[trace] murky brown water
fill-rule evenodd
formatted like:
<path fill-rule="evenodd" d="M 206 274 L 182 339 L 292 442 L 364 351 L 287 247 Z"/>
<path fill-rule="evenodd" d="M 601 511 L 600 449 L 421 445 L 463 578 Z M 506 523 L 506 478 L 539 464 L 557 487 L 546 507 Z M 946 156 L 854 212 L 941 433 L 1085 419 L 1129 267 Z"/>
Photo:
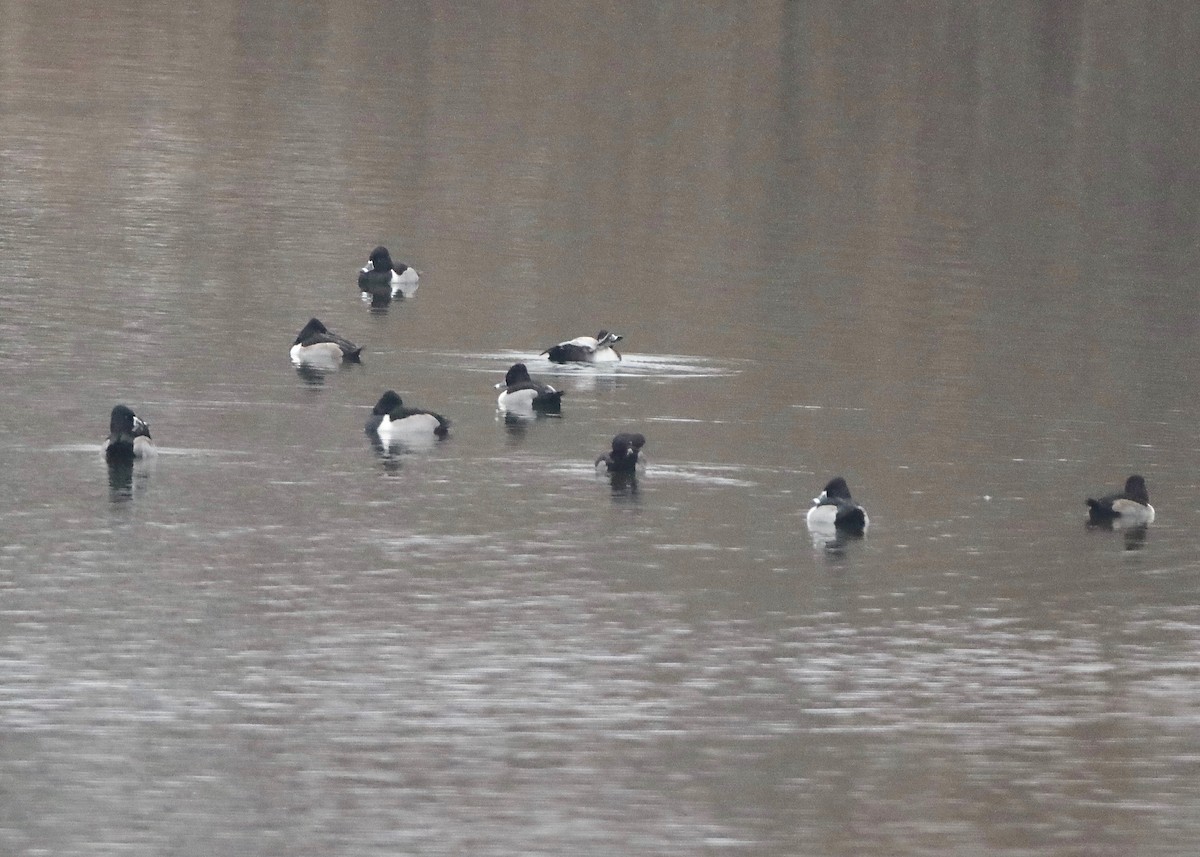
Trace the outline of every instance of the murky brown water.
<path fill-rule="evenodd" d="M 350 4 L 75 4 L 0 1 L 0 852 L 15 854 L 364 854 L 1191 855 L 1200 836 L 1200 537 L 1197 245 L 1198 12 L 1187 4 Z M 370 407 L 387 387 L 454 420 L 453 437 L 425 451 L 375 449 L 361 431 Z M 826 479 L 842 473 L 872 514 L 865 541 L 814 545 L 802 515 Z M 562 417 L 510 424 L 496 415 L 494 384 L 517 358 L 567 390 Z M 1160 517 L 1144 534 L 1085 530 L 1082 499 L 1143 472 Z M 116 401 L 146 417 L 162 452 L 155 464 L 111 477 L 97 451 Z M 360 300 L 354 275 L 378 242 L 424 272 L 416 297 L 376 309 Z M 286 351 L 310 315 L 365 346 L 363 366 L 298 374 Z M 555 368 L 536 354 L 550 343 L 607 326 L 625 334 L 625 362 L 606 370 Z M 646 433 L 651 466 L 632 488 L 594 476 L 590 461 L 625 427 Z"/>

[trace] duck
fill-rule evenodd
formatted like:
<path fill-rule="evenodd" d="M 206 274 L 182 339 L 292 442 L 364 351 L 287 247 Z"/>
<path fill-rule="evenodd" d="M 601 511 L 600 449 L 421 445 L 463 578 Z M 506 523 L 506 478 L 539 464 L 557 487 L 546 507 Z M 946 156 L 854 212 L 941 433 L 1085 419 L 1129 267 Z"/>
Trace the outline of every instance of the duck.
<path fill-rule="evenodd" d="M 821 494 L 813 500 L 813 504 L 807 514 L 806 522 L 810 528 L 827 528 L 831 526 L 839 531 L 860 536 L 866 531 L 870 520 L 864 508 L 853 500 L 846 480 L 841 477 L 835 477 L 827 483 Z"/>
<path fill-rule="evenodd" d="M 442 439 L 447 436 L 450 424 L 446 418 L 434 412 L 422 409 L 406 407 L 401 398 L 394 390 L 389 390 L 383 394 L 374 407 L 365 427 L 367 432 L 385 438 L 401 437 Z"/>
<path fill-rule="evenodd" d="M 389 289 L 392 298 L 399 294 L 409 296 L 415 292 L 419 283 L 419 273 L 416 269 L 401 263 L 393 261 L 387 248 L 383 246 L 377 246 L 370 252 L 367 263 L 360 271 L 358 277 L 358 285 L 363 292 L 374 295 Z"/>
<path fill-rule="evenodd" d="M 645 469 L 645 460 L 640 457 L 640 452 L 646 442 L 645 436 L 639 433 L 623 432 L 613 436 L 610 450 L 600 455 L 595 461 L 595 467 L 598 473 L 632 474 Z"/>
<path fill-rule="evenodd" d="M 612 346 L 623 339 L 622 335 L 601 329 L 595 337 L 583 336 L 559 343 L 541 352 L 540 355 L 546 355 L 550 361 L 557 363 L 578 362 L 594 363 L 605 362 L 616 362 L 622 359 L 621 354 Z"/>
<path fill-rule="evenodd" d="M 152 443 L 148 424 L 136 415 L 134 411 L 124 404 L 118 404 L 112 408 L 110 419 L 110 434 L 102 446 L 106 459 L 111 462 L 126 462 L 153 456 L 156 451 Z"/>
<path fill-rule="evenodd" d="M 525 364 L 519 361 L 508 369 L 504 381 L 496 384 L 495 388 L 501 390 L 497 400 L 498 408 L 505 410 L 531 410 L 546 413 L 559 413 L 561 406 L 561 400 L 564 393 L 547 384 L 533 381 Z"/>
<path fill-rule="evenodd" d="M 316 364 L 336 365 L 344 359 L 350 362 L 361 362 L 361 347 L 332 332 L 318 319 L 314 317 L 299 332 L 290 350 L 290 355 L 293 362 L 299 365 Z"/>
<path fill-rule="evenodd" d="M 1089 497 L 1086 501 L 1090 524 L 1106 525 L 1121 524 L 1129 526 L 1138 526 L 1152 523 L 1155 517 L 1155 509 L 1150 505 L 1147 487 L 1143 476 L 1135 474 L 1126 479 L 1123 490 L 1094 499 Z"/>

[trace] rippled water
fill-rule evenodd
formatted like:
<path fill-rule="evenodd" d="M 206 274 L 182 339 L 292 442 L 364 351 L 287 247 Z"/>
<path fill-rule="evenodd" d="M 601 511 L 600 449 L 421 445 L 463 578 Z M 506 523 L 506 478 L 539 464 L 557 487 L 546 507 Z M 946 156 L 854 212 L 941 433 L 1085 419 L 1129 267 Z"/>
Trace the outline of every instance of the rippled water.
<path fill-rule="evenodd" d="M 1200 835 L 1200 603 L 1197 361 L 1197 15 L 1188 4 L 532 4 L 77 5 L 0 1 L 0 649 L 0 852 L 16 854 L 1063 854 L 1191 854 Z M 372 404 L 388 388 L 453 420 L 449 439 L 415 448 L 374 444 L 362 429 Z M 872 514 L 867 538 L 829 541 L 809 534 L 802 515 L 827 479 L 841 473 Z M 1087 530 L 1082 499 L 1145 473 L 1159 518 L 1144 532 Z M 561 416 L 515 421 L 497 412 L 493 386 L 517 359 L 566 392 Z M 116 401 L 149 420 L 161 455 L 152 463 L 111 472 L 98 452 Z M 364 347 L 363 365 L 298 371 L 287 358 L 294 334 L 313 315 Z M 378 242 L 423 273 L 416 295 L 376 307 L 360 300 L 355 273 Z M 554 366 L 541 349 L 605 327 L 625 335 L 618 365 Z M 648 472 L 633 482 L 597 477 L 591 462 L 625 428 L 647 435 Z"/>

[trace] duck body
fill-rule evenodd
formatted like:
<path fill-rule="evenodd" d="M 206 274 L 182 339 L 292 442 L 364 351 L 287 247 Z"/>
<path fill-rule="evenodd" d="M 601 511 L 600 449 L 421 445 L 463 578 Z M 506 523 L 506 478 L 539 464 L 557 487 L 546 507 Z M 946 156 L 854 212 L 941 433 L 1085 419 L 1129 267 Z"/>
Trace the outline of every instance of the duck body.
<path fill-rule="evenodd" d="M 558 363 L 578 362 L 593 363 L 617 362 L 622 359 L 620 353 L 612 346 L 623 339 L 621 335 L 602 329 L 595 337 L 582 336 L 556 344 L 540 353 L 546 355 L 550 361 Z"/>
<path fill-rule="evenodd" d="M 644 434 L 624 432 L 614 436 L 610 450 L 600 455 L 595 461 L 595 467 L 598 473 L 633 474 L 645 469 L 645 459 L 640 457 L 640 453 L 646 442 Z"/>
<path fill-rule="evenodd" d="M 373 409 L 365 428 L 368 433 L 376 434 L 383 438 L 421 438 L 441 439 L 447 436 L 450 424 L 448 420 L 439 414 L 423 409 L 406 407 L 401 398 L 395 391 L 389 390 L 383 394 Z"/>
<path fill-rule="evenodd" d="M 393 297 L 398 295 L 410 296 L 416 291 L 419 284 L 419 274 L 416 269 L 401 263 L 393 261 L 387 248 L 379 245 L 370 253 L 367 264 L 359 271 L 358 284 L 362 291 L 371 295 L 386 293 Z"/>
<path fill-rule="evenodd" d="M 1150 504 L 1144 477 L 1135 474 L 1128 477 L 1122 491 L 1102 496 L 1097 499 L 1089 498 L 1085 501 L 1089 511 L 1089 523 L 1103 525 L 1120 524 L 1130 526 L 1137 526 L 1152 523 L 1155 517 L 1155 510 Z"/>
<path fill-rule="evenodd" d="M 290 357 L 294 363 L 304 365 L 338 365 L 343 359 L 351 362 L 361 362 L 361 347 L 332 332 L 318 319 L 314 317 L 302 329 L 297 336 L 290 350 Z"/>
<path fill-rule="evenodd" d="M 121 403 L 112 408 L 110 419 L 110 433 L 102 447 L 107 460 L 111 462 L 127 462 L 152 456 L 157 452 L 152 443 L 148 424 L 135 415 L 131 409 Z"/>
<path fill-rule="evenodd" d="M 865 532 L 869 524 L 869 519 L 864 508 L 852 500 L 846 479 L 837 476 L 827 484 L 821 494 L 813 500 L 813 504 L 807 513 L 806 522 L 810 528 L 815 529 L 831 527 L 842 532 L 860 535 Z"/>
<path fill-rule="evenodd" d="M 508 370 L 504 381 L 495 385 L 501 391 L 496 402 L 500 409 L 508 411 L 531 411 L 543 413 L 558 413 L 561 409 L 561 400 L 564 393 L 547 384 L 534 381 L 530 376 L 525 363 L 516 363 Z"/>

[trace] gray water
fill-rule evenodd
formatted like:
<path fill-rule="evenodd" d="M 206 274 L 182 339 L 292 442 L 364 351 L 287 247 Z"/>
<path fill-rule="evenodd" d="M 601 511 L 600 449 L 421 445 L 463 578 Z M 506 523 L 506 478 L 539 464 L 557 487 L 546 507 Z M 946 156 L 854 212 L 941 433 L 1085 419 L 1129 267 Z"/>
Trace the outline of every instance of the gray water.
<path fill-rule="evenodd" d="M 645 4 L 73 3 L 0 0 L 0 852 L 16 855 L 370 854 L 1191 855 L 1200 836 L 1200 538 L 1197 240 L 1200 13 L 1190 4 Z M 453 420 L 452 437 L 425 449 L 376 448 L 361 427 L 386 388 Z M 872 515 L 867 538 L 830 544 L 811 538 L 803 514 L 825 481 L 842 474 Z M 561 417 L 509 424 L 496 413 L 494 384 L 516 359 L 567 391 Z M 1087 530 L 1082 500 L 1144 473 L 1159 518 L 1142 533 Z M 126 402 L 151 424 L 157 461 L 111 475 L 98 451 L 113 403 Z M 313 315 L 364 347 L 364 364 L 302 374 L 287 359 L 294 333 Z M 360 300 L 355 273 L 378 242 L 423 272 L 415 297 L 376 308 Z M 556 367 L 537 354 L 552 343 L 607 326 L 626 336 L 617 367 Z M 617 430 L 644 432 L 650 466 L 634 485 L 614 485 L 590 466 Z"/>

